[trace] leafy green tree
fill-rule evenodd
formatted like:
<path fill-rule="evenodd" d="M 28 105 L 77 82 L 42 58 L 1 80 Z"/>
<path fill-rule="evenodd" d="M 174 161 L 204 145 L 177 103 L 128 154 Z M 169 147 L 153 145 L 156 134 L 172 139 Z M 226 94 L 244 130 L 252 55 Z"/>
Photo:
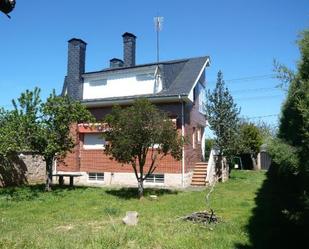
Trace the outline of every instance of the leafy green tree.
<path fill-rule="evenodd" d="M 278 78 L 282 80 L 287 79 L 283 83 L 288 86 L 287 96 L 282 108 L 278 135 L 279 139 L 270 143 L 269 151 L 273 159 L 272 170 L 276 172 L 275 176 L 279 179 L 282 186 L 287 194 L 288 205 L 286 207 L 288 214 L 289 221 L 298 225 L 301 231 L 308 231 L 309 209 L 309 127 L 309 30 L 307 29 L 302 34 L 298 42 L 301 57 L 297 66 L 297 70 L 293 72 L 282 65 L 275 68 L 278 74 Z M 291 208 L 291 203 L 296 208 Z M 303 233 L 303 238 L 306 238 Z"/>
<path fill-rule="evenodd" d="M 137 99 L 132 106 L 122 109 L 118 106 L 114 107 L 112 113 L 108 115 L 105 119 L 110 129 L 103 135 L 108 143 L 106 147 L 105 153 L 109 155 L 117 161 L 123 164 L 131 164 L 133 168 L 138 184 L 138 194 L 139 198 L 143 197 L 143 183 L 146 178 L 155 171 L 157 165 L 157 161 L 168 154 L 171 154 L 175 159 L 180 160 L 182 153 L 182 139 L 177 132 L 171 120 L 165 114 L 160 111 L 146 99 Z"/>
<path fill-rule="evenodd" d="M 218 73 L 216 86 L 212 92 L 209 90 L 206 95 L 206 106 L 205 106 L 207 118 L 211 129 L 215 135 L 214 144 L 220 156 L 226 156 L 229 160 L 235 152 L 235 143 L 239 118 L 240 109 L 236 105 L 228 89 L 225 85 L 222 72 L 220 70 Z"/>
<path fill-rule="evenodd" d="M 25 148 L 29 149 L 34 153 L 41 155 L 44 159 L 46 164 L 46 189 L 47 191 L 51 190 L 52 176 L 52 165 L 54 160 L 63 158 L 67 152 L 74 148 L 75 142 L 70 132 L 70 126 L 77 122 L 90 121 L 92 120 L 92 116 L 81 103 L 72 100 L 67 96 L 57 96 L 54 91 L 43 103 L 40 97 L 40 89 L 35 87 L 34 91 L 27 91 L 21 94 L 17 101 L 13 101 L 15 109 L 12 114 L 19 123 L 17 124 L 19 133 L 18 137 L 21 145 Z"/>
<path fill-rule="evenodd" d="M 289 144 L 299 149 L 301 158 L 308 162 L 309 160 L 309 29 L 302 33 L 302 36 L 298 43 L 300 50 L 301 58 L 298 64 L 298 71 L 291 76 L 286 76 L 288 70 L 284 70 L 278 71 L 278 77 L 283 78 L 285 77 L 290 79 L 289 83 L 289 87 L 286 100 L 283 106 L 281 116 L 278 136 Z M 280 67 L 284 69 L 284 66 Z"/>
<path fill-rule="evenodd" d="M 249 122 L 244 122 L 239 125 L 238 140 L 237 138 L 238 153 L 243 153 L 250 154 L 254 170 L 255 169 L 257 169 L 257 156 L 260 150 L 260 148 L 263 143 L 263 134 L 261 130 L 254 124 Z"/>
<path fill-rule="evenodd" d="M 3 109 L 0 109 L 0 136 L 1 140 L 0 147 L 0 156 L 1 160 L 7 158 L 11 155 L 16 153 L 16 152 L 20 151 L 25 147 L 23 143 L 20 138 L 21 138 L 19 130 L 20 126 L 20 122 L 14 112 L 7 111 Z"/>

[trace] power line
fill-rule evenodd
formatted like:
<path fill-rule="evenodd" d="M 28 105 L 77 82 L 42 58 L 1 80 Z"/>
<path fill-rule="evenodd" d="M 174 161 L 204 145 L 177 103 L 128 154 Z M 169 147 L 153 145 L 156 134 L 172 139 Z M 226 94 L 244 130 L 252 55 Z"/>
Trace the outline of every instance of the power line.
<path fill-rule="evenodd" d="M 268 87 L 266 88 L 261 88 L 245 89 L 235 90 L 231 90 L 232 93 L 240 93 L 244 92 L 259 91 L 266 91 L 281 90 L 276 87 Z"/>
<path fill-rule="evenodd" d="M 223 80 L 227 83 L 231 82 L 235 82 L 239 81 L 240 82 L 249 81 L 262 80 L 266 79 L 275 78 L 276 76 L 276 74 L 263 74 L 265 75 L 260 75 L 250 76 L 238 78 Z M 207 85 L 207 83 L 210 84 L 218 82 L 216 81 L 208 81 L 210 82 L 206 82 Z"/>
<path fill-rule="evenodd" d="M 239 98 L 235 98 L 235 100 L 253 100 L 262 99 L 273 98 L 282 97 L 282 95 L 270 95 L 268 96 L 261 96 L 247 97 Z"/>
<path fill-rule="evenodd" d="M 245 119 L 259 119 L 263 118 L 272 117 L 279 116 L 279 114 L 272 114 L 268 115 L 258 116 L 249 117 L 245 117 Z"/>

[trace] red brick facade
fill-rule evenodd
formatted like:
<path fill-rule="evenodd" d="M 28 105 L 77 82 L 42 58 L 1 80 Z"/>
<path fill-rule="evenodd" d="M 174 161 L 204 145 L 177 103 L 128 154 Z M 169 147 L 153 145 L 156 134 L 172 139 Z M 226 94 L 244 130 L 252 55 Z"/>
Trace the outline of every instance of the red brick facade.
<path fill-rule="evenodd" d="M 63 162 L 58 162 L 57 169 L 59 171 L 76 172 L 74 171 L 87 172 L 112 172 L 133 173 L 132 165 L 122 165 L 111 159 L 106 155 L 102 149 L 84 149 L 83 144 L 84 136 L 82 133 L 78 133 L 78 128 L 75 124 L 71 129 L 76 139 L 77 144 L 71 153 L 69 153 Z M 198 141 L 197 134 L 198 128 L 202 131 L 205 124 L 205 117 L 198 112 L 198 107 L 192 104 L 188 104 L 184 103 L 184 131 L 186 139 L 188 142 L 184 147 L 185 158 L 184 159 L 185 172 L 191 172 L 196 162 L 201 162 L 202 156 L 201 141 Z M 182 173 L 182 160 L 178 161 L 174 159 L 171 155 L 167 155 L 159 161 L 155 173 Z M 160 104 L 156 106 L 161 110 L 167 112 L 169 116 L 177 119 L 177 128 L 180 135 L 182 128 L 182 103 L 170 103 L 168 104 Z M 89 109 L 91 113 L 95 116 L 98 121 L 101 121 L 107 113 L 111 112 L 111 107 L 106 107 L 102 108 L 97 108 Z M 195 144 L 194 149 L 192 144 L 193 136 L 193 130 L 195 130 Z M 146 165 L 150 165 L 150 160 L 147 160 Z"/>

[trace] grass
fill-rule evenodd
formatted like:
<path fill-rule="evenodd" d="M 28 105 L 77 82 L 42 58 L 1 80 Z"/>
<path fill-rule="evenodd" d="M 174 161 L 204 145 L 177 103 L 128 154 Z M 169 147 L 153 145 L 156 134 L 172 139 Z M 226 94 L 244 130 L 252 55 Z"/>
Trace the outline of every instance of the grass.
<path fill-rule="evenodd" d="M 235 248 L 239 245 L 250 245 L 250 237 L 246 228 L 255 206 L 255 196 L 265 177 L 265 172 L 235 171 L 228 182 L 218 184 L 211 196 L 210 201 L 211 206 L 222 220 L 219 224 L 204 226 L 182 221 L 177 218 L 191 213 L 195 211 L 206 210 L 205 197 L 208 190 L 195 191 L 191 190 L 181 191 L 156 190 L 152 189 L 146 190 L 146 198 L 141 201 L 135 198 L 135 189 L 114 189 L 78 187 L 72 190 L 65 188 L 55 188 L 54 192 L 45 193 L 42 186 L 31 186 L 20 188 L 12 188 L 0 189 L 0 248 L 96 248 L 151 248 L 155 249 L 166 248 L 176 249 L 181 248 Z M 126 211 L 135 210 L 139 213 L 139 224 L 135 227 L 126 227 L 121 220 L 124 216 Z M 160 197 L 157 201 L 150 200 L 147 196 L 154 193 Z"/>

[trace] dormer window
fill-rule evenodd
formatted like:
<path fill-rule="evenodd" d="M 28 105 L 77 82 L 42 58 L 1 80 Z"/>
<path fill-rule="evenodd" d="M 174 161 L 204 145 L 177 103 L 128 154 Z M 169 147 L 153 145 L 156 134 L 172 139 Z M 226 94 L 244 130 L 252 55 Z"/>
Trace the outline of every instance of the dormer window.
<path fill-rule="evenodd" d="M 103 86 L 107 84 L 107 79 L 96 79 L 98 80 L 93 80 L 89 82 L 89 84 L 92 88 L 93 87 Z"/>
<path fill-rule="evenodd" d="M 154 80 L 154 76 L 151 74 L 140 74 L 136 76 L 136 80 L 139 81 L 143 81 Z"/>

